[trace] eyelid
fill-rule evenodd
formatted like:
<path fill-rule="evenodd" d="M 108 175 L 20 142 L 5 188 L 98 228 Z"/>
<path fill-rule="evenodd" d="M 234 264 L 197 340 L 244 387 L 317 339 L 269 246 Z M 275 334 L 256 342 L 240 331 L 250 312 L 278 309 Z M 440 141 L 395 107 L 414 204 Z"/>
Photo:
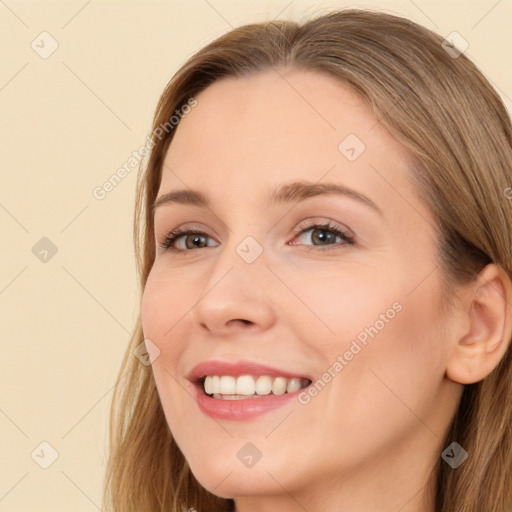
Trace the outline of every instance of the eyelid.
<path fill-rule="evenodd" d="M 347 226 L 336 221 L 334 221 L 327 217 L 315 216 L 313 217 L 309 217 L 301 221 L 293 231 L 295 233 L 300 233 L 304 230 L 306 230 L 316 226 L 329 226 L 329 229 L 333 229 L 341 231 L 346 237 L 354 239 L 356 236 L 354 232 Z"/>

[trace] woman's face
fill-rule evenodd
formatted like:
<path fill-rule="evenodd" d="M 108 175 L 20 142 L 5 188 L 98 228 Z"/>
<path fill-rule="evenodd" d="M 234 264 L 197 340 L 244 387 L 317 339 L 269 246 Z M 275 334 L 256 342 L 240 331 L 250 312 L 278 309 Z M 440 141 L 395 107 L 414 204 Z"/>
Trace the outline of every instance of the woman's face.
<path fill-rule="evenodd" d="M 198 104 L 182 120 L 166 156 L 158 198 L 181 189 L 183 193 L 155 208 L 155 231 L 157 254 L 143 295 L 142 320 L 144 336 L 161 351 L 152 368 L 168 425 L 197 479 L 207 490 L 224 497 L 282 496 L 305 504 L 314 494 L 311 490 L 346 492 L 346 503 L 371 480 L 382 503 L 393 502 L 395 488 L 402 504 L 422 488 L 427 470 L 440 459 L 439 442 L 457 403 L 459 388 L 445 377 L 446 350 L 443 335 L 449 326 L 439 313 L 440 281 L 431 213 L 417 194 L 410 180 L 411 166 L 407 151 L 378 123 L 369 106 L 337 80 L 321 74 L 290 69 L 263 73 L 249 78 L 219 80 L 196 97 Z M 169 233 L 177 228 L 193 232 L 178 237 L 167 250 L 161 247 Z M 202 378 L 207 376 L 209 394 L 205 393 Z M 200 194 L 208 204 L 193 199 L 192 194 Z"/>

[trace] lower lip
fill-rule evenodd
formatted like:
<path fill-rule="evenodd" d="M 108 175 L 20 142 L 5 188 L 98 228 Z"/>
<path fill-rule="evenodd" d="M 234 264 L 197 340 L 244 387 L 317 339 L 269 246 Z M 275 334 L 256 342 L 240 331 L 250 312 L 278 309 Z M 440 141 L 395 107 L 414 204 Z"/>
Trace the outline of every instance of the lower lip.
<path fill-rule="evenodd" d="M 247 399 L 233 400 L 225 400 L 212 398 L 203 391 L 202 385 L 195 385 L 197 405 L 203 413 L 215 419 L 239 421 L 249 420 L 281 407 L 285 405 L 295 398 L 303 389 L 297 391 L 292 393 L 287 393 L 280 395 L 268 395 L 252 397 Z"/>

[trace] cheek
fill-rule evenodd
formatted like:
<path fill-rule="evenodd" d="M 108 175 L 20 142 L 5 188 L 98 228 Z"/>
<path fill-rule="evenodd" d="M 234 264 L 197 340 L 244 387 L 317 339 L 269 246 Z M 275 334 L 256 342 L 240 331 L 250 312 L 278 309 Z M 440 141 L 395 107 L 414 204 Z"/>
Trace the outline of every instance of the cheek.
<path fill-rule="evenodd" d="M 383 314 L 388 321 L 398 315 L 393 305 L 400 301 L 400 293 L 396 283 L 391 282 L 387 273 L 378 268 L 355 269 L 350 266 L 321 265 L 317 264 L 316 268 L 305 268 L 295 272 L 283 271 L 283 279 L 287 284 L 288 288 L 282 287 L 280 302 L 289 316 L 289 322 L 304 343 L 310 344 L 314 348 L 325 362 L 334 362 L 337 356 L 349 349 L 353 340 L 357 339 L 363 342 L 370 338 L 368 331 L 377 323 L 380 332 L 385 324 L 380 319 Z"/>
<path fill-rule="evenodd" d="M 180 321 L 192 307 L 195 295 L 190 284 L 181 283 L 179 278 L 175 273 L 171 276 L 165 273 L 160 265 L 155 264 L 148 277 L 142 297 L 141 308 L 141 322 L 145 338 L 149 338 L 160 346 L 165 340 L 175 338 L 175 333 L 181 326 Z"/>
<path fill-rule="evenodd" d="M 154 267 L 150 273 L 142 296 L 141 307 L 141 322 L 144 338 L 149 340 L 158 347 L 159 353 L 158 357 L 153 360 L 152 367 L 154 378 L 164 403 L 169 399 L 168 394 L 178 395 L 174 378 L 179 375 L 179 364 L 187 345 L 186 341 L 190 336 L 190 324 L 185 317 L 196 300 L 191 291 L 191 286 L 179 286 L 179 280 L 163 274 L 158 267 Z"/>
<path fill-rule="evenodd" d="M 436 315 L 436 287 L 424 282 L 422 290 L 418 289 L 411 293 L 410 289 L 396 295 L 402 308 L 375 336 L 369 337 L 367 345 L 357 357 L 359 362 L 349 369 L 354 374 L 350 384 L 357 383 L 352 389 L 356 403 L 365 404 L 366 413 L 371 415 L 370 408 L 380 417 L 368 418 L 369 422 L 378 421 L 390 428 L 399 424 L 422 428 L 419 419 L 431 416 L 432 408 L 441 389 L 445 372 L 444 357 L 445 344 L 442 335 L 442 322 Z"/>
<path fill-rule="evenodd" d="M 152 269 L 148 277 L 142 297 L 141 306 L 141 323 L 145 338 L 156 339 L 158 333 L 162 331 L 163 325 L 165 318 L 163 314 L 165 310 L 169 310 L 168 298 L 163 285 L 157 278 L 156 280 Z"/>
<path fill-rule="evenodd" d="M 141 304 L 141 323 L 145 339 L 150 339 L 158 348 L 160 352 L 158 357 L 154 359 L 151 366 L 156 386 L 167 422 L 174 436 L 181 438 L 180 433 L 183 428 L 185 432 L 191 427 L 186 419 L 183 389 L 177 381 L 178 377 L 178 365 L 186 344 L 180 341 L 186 339 L 183 329 L 187 322 L 179 322 L 189 309 L 193 299 L 183 298 L 183 290 L 173 285 L 176 280 L 163 275 L 161 270 L 156 264 L 149 274 L 143 294 Z"/>
<path fill-rule="evenodd" d="M 411 292 L 419 278 L 398 272 L 393 273 L 388 268 L 388 272 L 332 273 L 330 280 L 326 276 L 305 282 L 297 280 L 294 284 L 296 293 L 307 299 L 307 303 L 315 316 L 302 310 L 295 313 L 297 330 L 325 368 L 318 369 L 337 374 L 328 385 L 333 403 L 346 405 L 347 414 L 353 414 L 353 424 L 363 424 L 361 417 L 372 425 L 391 410 L 409 412 L 404 403 L 414 410 L 425 410 L 438 390 L 444 374 L 444 348 L 441 322 L 436 314 L 437 284 L 434 278 Z M 342 357 L 341 366 L 333 367 Z"/>
<path fill-rule="evenodd" d="M 416 431 L 427 440 L 432 434 L 425 424 L 436 430 L 434 416 L 444 372 L 442 352 L 442 341 L 439 337 L 439 326 L 429 299 L 412 294 L 402 293 L 397 289 L 384 298 L 375 299 L 375 294 L 358 307 L 350 300 L 342 299 L 346 309 L 338 321 L 337 344 L 331 344 L 324 352 L 324 358 L 328 360 L 328 366 L 333 364 L 339 355 L 343 356 L 347 353 L 352 359 L 345 358 L 344 367 L 311 402 L 311 408 L 319 414 L 319 421 L 309 419 L 309 428 L 315 430 L 314 425 L 322 432 L 328 446 L 327 453 L 332 453 L 333 464 L 338 457 L 344 457 L 355 464 L 363 455 L 356 444 L 339 446 L 339 438 L 358 440 L 365 446 L 366 454 L 375 454 L 384 446 L 399 445 L 401 441 Z M 403 309 L 388 314 L 388 322 L 381 320 L 380 313 L 386 315 L 387 308 L 398 301 Z M 366 343 L 361 343 L 357 333 L 366 335 Z M 350 349 L 350 345 L 358 347 L 354 352 Z"/>

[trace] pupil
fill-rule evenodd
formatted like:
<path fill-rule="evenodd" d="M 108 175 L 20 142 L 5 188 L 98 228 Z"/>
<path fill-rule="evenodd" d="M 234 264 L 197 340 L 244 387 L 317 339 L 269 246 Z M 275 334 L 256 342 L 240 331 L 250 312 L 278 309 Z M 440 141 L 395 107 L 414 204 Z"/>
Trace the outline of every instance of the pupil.
<path fill-rule="evenodd" d="M 323 234 L 323 236 L 318 236 L 312 235 L 316 242 L 317 241 L 323 242 L 327 241 L 333 237 L 333 233 L 330 232 L 323 229 L 316 229 L 315 232 L 317 233 L 319 232 Z"/>
<path fill-rule="evenodd" d="M 192 239 L 192 243 L 197 249 L 197 247 L 201 247 L 200 242 L 201 244 L 201 239 L 204 239 L 204 237 L 200 235 L 195 235 Z M 187 243 L 187 248 L 192 248 L 194 247 L 190 247 Z M 189 240 L 190 240 L 190 238 L 186 239 Z"/>

